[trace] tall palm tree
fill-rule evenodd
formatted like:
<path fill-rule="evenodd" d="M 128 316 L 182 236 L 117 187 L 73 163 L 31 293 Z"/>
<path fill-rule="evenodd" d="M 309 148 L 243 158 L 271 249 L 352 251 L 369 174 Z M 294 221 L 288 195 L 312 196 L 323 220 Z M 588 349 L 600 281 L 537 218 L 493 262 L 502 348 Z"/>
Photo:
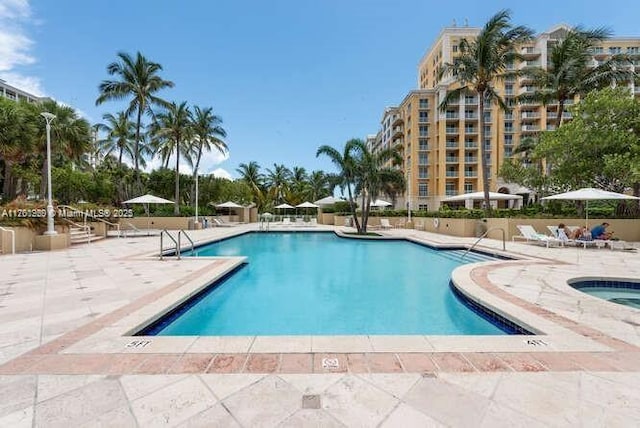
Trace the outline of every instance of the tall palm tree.
<path fill-rule="evenodd" d="M 258 205 L 258 209 L 261 209 L 264 198 L 263 191 L 264 181 L 264 177 L 261 173 L 259 164 L 252 160 L 249 164 L 241 163 L 236 170 L 240 175 L 240 179 L 246 182 L 251 189 L 254 198 L 254 202 Z"/>
<path fill-rule="evenodd" d="M 566 103 L 580 95 L 584 95 L 588 92 L 610 86 L 612 82 L 624 81 L 632 77 L 633 73 L 624 66 L 628 59 L 623 55 L 615 55 L 595 67 L 591 67 L 593 56 L 593 50 L 597 44 L 610 37 L 611 31 L 605 28 L 600 28 L 584 30 L 580 27 L 574 27 L 549 50 L 546 69 L 538 68 L 528 69 L 524 72 L 533 80 L 536 90 L 533 94 L 520 96 L 519 101 L 535 101 L 540 102 L 544 105 L 558 103 L 558 109 L 555 125 L 556 129 L 561 125 Z"/>
<path fill-rule="evenodd" d="M 491 17 L 474 40 L 461 39 L 458 47 L 460 55 L 454 59 L 452 63 L 445 63 L 439 73 L 440 77 L 450 76 L 460 84 L 459 88 L 449 91 L 440 104 L 440 109 L 445 110 L 451 101 L 459 99 L 460 95 L 466 92 L 472 92 L 476 94 L 478 99 L 478 117 L 483 118 L 486 103 L 497 103 L 500 108 L 507 112 L 508 108 L 493 86 L 499 80 L 504 80 L 507 76 L 517 74 L 507 72 L 507 64 L 522 60 L 522 56 L 516 52 L 515 47 L 521 43 L 530 40 L 533 35 L 533 30 L 523 26 L 513 26 L 510 21 L 510 14 L 509 10 L 504 10 Z M 489 199 L 489 181 L 485 146 L 484 141 L 484 128 L 481 123 L 478 127 L 478 134 L 481 150 L 481 163 L 485 209 L 488 216 L 491 209 Z"/>
<path fill-rule="evenodd" d="M 217 149 L 220 153 L 224 154 L 228 151 L 228 147 L 222 139 L 228 135 L 222 125 L 222 118 L 214 114 L 212 107 L 204 108 L 195 105 L 191 117 L 194 141 L 195 161 L 193 165 L 193 170 L 194 186 L 198 174 L 201 158 L 204 151 L 210 152 L 213 148 Z M 195 195 L 195 189 L 192 189 L 191 195 Z"/>
<path fill-rule="evenodd" d="M 57 117 L 51 122 L 51 155 L 76 163 L 80 163 L 84 155 L 92 149 L 90 124 L 85 119 L 80 117 L 74 109 L 51 100 L 47 100 L 34 106 L 38 114 L 46 111 L 53 114 Z M 45 121 L 38 117 L 37 141 L 41 162 L 41 181 L 40 196 L 45 197 L 47 186 L 47 171 L 46 150 L 47 142 Z"/>
<path fill-rule="evenodd" d="M 135 58 L 124 52 L 118 52 L 118 61 L 110 63 L 107 67 L 108 75 L 117 76 L 119 80 L 104 80 L 99 86 L 100 94 L 95 102 L 97 106 L 107 101 L 129 99 L 129 104 L 125 113 L 129 116 L 136 114 L 134 150 L 134 169 L 138 186 L 140 186 L 139 165 L 139 147 L 141 140 L 142 116 L 148 114 L 153 114 L 151 107 L 156 106 L 166 107 L 168 103 L 154 94 L 163 89 L 173 87 L 175 83 L 161 78 L 158 73 L 163 69 L 159 63 L 151 62 L 138 51 Z"/>
<path fill-rule="evenodd" d="M 362 217 L 361 229 L 358 233 L 366 233 L 371 204 L 390 183 L 400 183 L 404 188 L 405 182 L 403 173 L 395 166 L 401 163 L 402 159 L 397 149 L 391 147 L 375 152 L 371 152 L 365 142 L 361 140 L 353 146 L 356 154 L 356 162 L 355 166 L 356 174 L 356 191 L 361 194 Z M 388 165 L 390 160 L 393 166 Z"/>
<path fill-rule="evenodd" d="M 2 194 L 5 199 L 10 200 L 15 198 L 17 191 L 17 177 L 13 175 L 14 166 L 22 163 L 28 158 L 28 153 L 32 153 L 35 136 L 37 131 L 36 120 L 29 116 L 29 112 L 25 107 L 26 104 L 15 102 L 4 98 L 0 98 L 0 161 L 2 161 L 4 168 L 2 175 L 3 181 Z"/>
<path fill-rule="evenodd" d="M 117 152 L 118 160 L 118 166 L 122 168 L 122 159 L 125 154 L 129 159 L 133 160 L 135 156 L 134 153 L 135 124 L 129 120 L 128 116 L 123 112 L 118 112 L 116 116 L 110 113 L 103 115 L 103 119 L 106 123 L 100 123 L 96 125 L 96 129 L 103 131 L 107 134 L 105 138 L 97 141 L 97 148 L 102 155 L 107 156 Z"/>
<path fill-rule="evenodd" d="M 284 202 L 284 196 L 287 190 L 289 180 L 291 176 L 291 172 L 288 168 L 281 164 L 274 164 L 274 170 L 267 169 L 266 182 L 270 194 L 274 202 L 277 204 Z"/>
<path fill-rule="evenodd" d="M 329 196 L 331 192 L 329 188 L 329 183 L 326 174 L 322 171 L 317 170 L 313 171 L 309 174 L 307 184 L 305 190 L 305 196 L 308 200 L 313 201 Z"/>
<path fill-rule="evenodd" d="M 347 189 L 349 204 L 353 221 L 358 231 L 362 229 L 356 213 L 356 204 L 354 198 L 354 193 L 356 182 L 356 160 L 354 157 L 356 147 L 365 143 L 359 139 L 351 139 L 345 143 L 342 153 L 333 147 L 327 145 L 323 145 L 317 149 L 316 157 L 323 155 L 327 156 L 338 170 L 335 174 L 330 175 L 329 178 L 333 185 L 341 188 L 342 190 Z"/>
<path fill-rule="evenodd" d="M 185 101 L 178 105 L 174 101 L 167 109 L 157 114 L 156 119 L 151 126 L 152 143 L 165 156 L 172 156 L 175 152 L 175 197 L 174 214 L 179 215 L 180 197 L 180 184 L 179 165 L 181 152 L 188 157 L 189 144 L 192 139 L 193 133 L 190 111 Z"/>

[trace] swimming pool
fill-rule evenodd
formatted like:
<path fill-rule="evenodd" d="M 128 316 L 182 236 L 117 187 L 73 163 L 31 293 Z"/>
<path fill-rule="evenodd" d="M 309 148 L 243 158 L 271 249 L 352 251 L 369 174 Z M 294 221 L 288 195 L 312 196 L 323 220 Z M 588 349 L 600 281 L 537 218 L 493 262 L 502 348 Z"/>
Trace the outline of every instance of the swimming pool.
<path fill-rule="evenodd" d="M 248 263 L 163 319 L 146 329 L 142 334 L 153 335 L 393 335 L 412 334 L 455 335 L 500 335 L 506 332 L 465 306 L 449 287 L 452 270 L 461 265 L 459 252 L 439 251 L 406 241 L 376 241 L 344 239 L 332 233 L 249 233 L 205 246 L 182 256 L 248 256 Z"/>
<path fill-rule="evenodd" d="M 610 302 L 624 305 L 640 309 L 640 283 L 628 281 L 614 280 L 588 280 L 584 281 L 578 281 L 570 284 L 575 288 L 580 291 L 590 295 Z"/>

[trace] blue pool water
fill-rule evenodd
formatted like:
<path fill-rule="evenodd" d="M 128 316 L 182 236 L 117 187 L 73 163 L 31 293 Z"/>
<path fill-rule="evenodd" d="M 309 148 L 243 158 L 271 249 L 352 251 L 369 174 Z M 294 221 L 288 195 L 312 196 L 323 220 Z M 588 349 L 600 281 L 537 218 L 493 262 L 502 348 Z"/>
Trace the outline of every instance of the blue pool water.
<path fill-rule="evenodd" d="M 332 233 L 250 233 L 196 249 L 195 256 L 248 256 L 248 263 L 202 296 L 184 312 L 161 321 L 143 334 L 176 335 L 362 335 L 372 334 L 493 335 L 506 334 L 503 330 L 466 307 L 452 292 L 449 285 L 452 270 L 461 265 L 460 252 L 438 251 L 405 241 L 370 241 L 339 238 Z M 481 256 L 473 255 L 464 262 L 473 261 Z"/>
<path fill-rule="evenodd" d="M 640 310 L 640 283 L 628 281 L 612 280 L 587 280 L 583 281 L 578 281 L 571 284 L 574 288 L 585 293 L 613 303 L 621 304 L 635 308 Z"/>

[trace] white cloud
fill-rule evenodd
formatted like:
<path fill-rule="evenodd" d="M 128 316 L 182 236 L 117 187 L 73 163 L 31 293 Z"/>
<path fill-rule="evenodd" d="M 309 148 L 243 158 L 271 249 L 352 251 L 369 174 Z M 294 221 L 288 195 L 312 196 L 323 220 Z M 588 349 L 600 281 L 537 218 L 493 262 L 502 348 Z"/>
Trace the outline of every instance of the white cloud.
<path fill-rule="evenodd" d="M 214 170 L 209 174 L 213 174 L 215 177 L 224 178 L 230 180 L 232 180 L 233 179 L 230 173 L 224 169 L 222 168 L 218 168 Z"/>
<path fill-rule="evenodd" d="M 31 53 L 33 42 L 26 33 L 25 26 L 32 23 L 30 6 L 28 0 L 0 0 L 0 77 L 13 86 L 39 96 L 45 95 L 39 78 L 24 75 L 16 71 L 17 67 L 34 64 L 36 60 Z"/>

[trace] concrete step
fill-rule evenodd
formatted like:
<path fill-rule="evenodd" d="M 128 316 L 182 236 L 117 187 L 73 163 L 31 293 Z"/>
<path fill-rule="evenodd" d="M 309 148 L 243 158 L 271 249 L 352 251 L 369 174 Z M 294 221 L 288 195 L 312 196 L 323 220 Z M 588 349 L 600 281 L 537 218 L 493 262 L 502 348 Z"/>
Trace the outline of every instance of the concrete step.
<path fill-rule="evenodd" d="M 70 242 L 71 245 L 84 244 L 91 242 L 97 241 L 105 238 L 103 237 L 105 236 L 98 236 L 93 234 L 87 235 L 83 233 L 82 235 L 71 235 Z"/>

